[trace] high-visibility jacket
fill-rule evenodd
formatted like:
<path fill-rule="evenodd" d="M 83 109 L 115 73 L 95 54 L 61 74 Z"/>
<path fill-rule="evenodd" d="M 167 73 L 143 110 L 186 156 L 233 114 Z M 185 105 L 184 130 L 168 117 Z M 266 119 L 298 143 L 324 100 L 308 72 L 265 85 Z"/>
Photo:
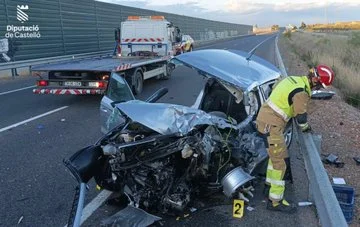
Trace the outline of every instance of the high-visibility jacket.
<path fill-rule="evenodd" d="M 301 92 L 307 94 L 311 98 L 311 89 L 308 78 L 305 76 L 289 76 L 280 81 L 273 90 L 270 96 L 267 101 L 268 106 L 281 116 L 286 122 L 291 118 L 299 114 L 294 112 L 293 104 L 293 100 L 294 96 Z M 306 103 L 303 104 L 306 106 Z"/>

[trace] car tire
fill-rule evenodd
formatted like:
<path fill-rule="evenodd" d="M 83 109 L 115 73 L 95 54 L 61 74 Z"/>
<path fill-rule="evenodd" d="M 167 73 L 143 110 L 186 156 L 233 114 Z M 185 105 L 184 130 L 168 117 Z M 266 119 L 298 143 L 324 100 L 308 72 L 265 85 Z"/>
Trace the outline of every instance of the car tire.
<path fill-rule="evenodd" d="M 167 63 L 166 68 L 167 71 L 166 76 L 161 77 L 163 78 L 161 79 L 166 80 L 170 79 L 172 73 L 175 67 L 176 66 L 172 63 Z"/>
<path fill-rule="evenodd" d="M 137 70 L 134 75 L 134 78 L 133 91 L 135 94 L 136 95 L 142 94 L 141 93 L 143 89 L 143 76 L 141 71 L 139 70 Z"/>
<path fill-rule="evenodd" d="M 287 124 L 284 131 L 284 135 L 285 141 L 287 148 L 289 148 L 291 144 L 294 133 L 294 121 L 291 119 Z"/>

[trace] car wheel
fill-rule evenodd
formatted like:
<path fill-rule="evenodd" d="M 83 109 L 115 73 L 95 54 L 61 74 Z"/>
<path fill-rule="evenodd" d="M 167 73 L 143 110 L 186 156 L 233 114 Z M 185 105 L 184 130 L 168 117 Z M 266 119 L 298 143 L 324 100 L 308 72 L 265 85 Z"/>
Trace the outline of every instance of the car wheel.
<path fill-rule="evenodd" d="M 293 136 L 294 127 L 294 123 L 293 120 L 290 120 L 287 124 L 284 131 L 285 142 L 287 147 L 289 148 L 291 144 Z"/>
<path fill-rule="evenodd" d="M 143 78 L 142 74 L 140 70 L 139 70 L 135 72 L 135 75 L 133 89 L 135 94 L 138 95 L 142 92 L 143 88 Z"/>

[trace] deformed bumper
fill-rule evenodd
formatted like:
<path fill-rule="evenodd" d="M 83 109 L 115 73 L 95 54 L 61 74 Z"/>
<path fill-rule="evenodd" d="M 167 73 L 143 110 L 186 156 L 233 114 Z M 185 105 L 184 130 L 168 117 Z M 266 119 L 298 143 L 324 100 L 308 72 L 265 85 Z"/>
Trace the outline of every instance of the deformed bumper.
<path fill-rule="evenodd" d="M 33 89 L 33 93 L 38 94 L 47 94 L 64 95 L 102 95 L 105 93 L 105 89 L 60 89 L 50 88 L 46 89 Z"/>

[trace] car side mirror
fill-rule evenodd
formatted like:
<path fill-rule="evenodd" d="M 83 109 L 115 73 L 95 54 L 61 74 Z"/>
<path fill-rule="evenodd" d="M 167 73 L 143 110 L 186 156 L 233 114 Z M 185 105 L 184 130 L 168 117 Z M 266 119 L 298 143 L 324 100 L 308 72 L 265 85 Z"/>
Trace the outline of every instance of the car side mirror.
<path fill-rule="evenodd" d="M 316 91 L 312 91 L 311 98 L 311 99 L 315 99 L 328 100 L 332 98 L 336 93 L 332 91 L 314 90 Z"/>
<path fill-rule="evenodd" d="M 166 88 L 162 88 L 157 91 L 146 100 L 146 102 L 153 103 L 154 103 L 162 97 L 167 93 L 168 93 L 168 89 Z"/>

